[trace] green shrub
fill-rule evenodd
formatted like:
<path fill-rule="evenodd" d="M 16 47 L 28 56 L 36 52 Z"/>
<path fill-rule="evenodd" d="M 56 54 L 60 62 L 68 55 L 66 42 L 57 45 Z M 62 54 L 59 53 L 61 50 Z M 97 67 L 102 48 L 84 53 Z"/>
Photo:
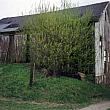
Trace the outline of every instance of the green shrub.
<path fill-rule="evenodd" d="M 88 12 L 81 16 L 77 12 L 77 15 L 74 10 L 69 9 L 61 11 L 55 11 L 48 13 L 42 13 L 38 15 L 35 15 L 31 16 L 24 27 L 24 33 L 31 35 L 30 38 L 30 42 L 31 62 L 35 62 L 37 67 L 40 68 L 45 68 L 52 71 L 64 71 L 71 72 L 77 71 L 82 72 L 86 74 L 94 74 L 95 54 L 94 43 L 93 30 L 93 23 L 89 22 L 91 21 L 91 12 Z"/>

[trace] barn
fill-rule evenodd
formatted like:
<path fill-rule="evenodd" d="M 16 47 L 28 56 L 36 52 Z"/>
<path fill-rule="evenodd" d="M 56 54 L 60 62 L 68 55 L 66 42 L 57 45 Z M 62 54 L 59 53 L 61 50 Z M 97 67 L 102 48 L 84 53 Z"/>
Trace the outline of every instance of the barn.
<path fill-rule="evenodd" d="M 102 3 L 98 3 L 85 6 L 77 7 L 73 9 L 78 9 L 81 15 L 87 11 L 88 10 L 90 10 L 92 13 L 92 21 L 94 24 L 95 32 L 94 30 L 95 43 L 94 48 L 95 46 L 95 79 L 96 83 L 99 83 L 110 84 L 110 37 L 109 39 L 110 35 L 110 3 L 108 2 L 100 2 Z M 22 34 L 22 32 L 21 28 L 23 27 L 25 19 L 29 16 L 19 16 L 17 17 L 12 17 L 4 18 L 0 20 L 0 62 L 15 62 L 19 63 L 22 62 L 26 62 L 27 57 L 25 52 L 26 48 L 27 35 Z"/>
<path fill-rule="evenodd" d="M 23 58 L 24 57 L 23 54 L 24 51 L 23 51 L 25 44 L 25 38 L 27 37 L 23 37 L 26 35 L 23 35 L 20 31 L 20 29 L 23 24 L 23 22 L 25 17 L 12 17 L 10 18 L 4 18 L 0 20 L 0 60 L 1 64 L 3 62 L 18 62 L 18 63 L 22 61 L 22 62 L 24 61 Z"/>

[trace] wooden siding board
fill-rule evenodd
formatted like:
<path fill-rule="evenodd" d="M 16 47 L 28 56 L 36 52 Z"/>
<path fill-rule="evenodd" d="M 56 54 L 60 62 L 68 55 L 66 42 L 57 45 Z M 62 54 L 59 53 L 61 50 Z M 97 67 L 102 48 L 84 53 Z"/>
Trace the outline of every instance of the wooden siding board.
<path fill-rule="evenodd" d="M 104 27 L 105 31 L 104 29 L 105 39 L 105 48 L 107 52 L 107 61 L 105 62 L 106 64 L 105 70 L 106 80 L 106 84 L 110 84 L 110 59 L 109 61 L 110 57 L 110 15 L 109 17 L 110 9 L 110 4 L 109 4 L 105 12 L 105 20 Z"/>
<path fill-rule="evenodd" d="M 95 56 L 96 54 L 95 63 L 96 61 L 95 65 L 95 69 L 96 83 L 99 83 L 110 84 L 110 15 L 108 15 L 110 12 L 110 4 L 108 4 L 106 8 L 103 12 L 102 16 L 100 17 L 99 22 L 95 23 L 95 51 L 96 49 L 95 53 L 96 51 Z M 100 44 L 100 36 L 102 36 L 102 49 L 101 51 Z M 107 57 L 105 57 L 106 61 L 104 61 L 104 56 L 105 56 Z M 104 55 L 104 50 L 106 54 L 107 55 Z M 102 50 L 102 54 L 101 52 Z"/>
<path fill-rule="evenodd" d="M 9 35 L 11 34 L 4 34 L 0 35 L 0 61 L 1 63 L 6 62 L 17 62 L 17 63 L 21 62 L 25 62 L 25 54 L 24 56 L 25 52 L 24 53 L 25 49 L 25 36 L 19 33 L 20 34 L 11 35 L 13 34 Z M 10 39 L 11 37 L 12 39 Z M 11 40 L 11 42 L 9 41 Z"/>
<path fill-rule="evenodd" d="M 96 82 L 99 83 L 103 83 L 105 79 L 103 78 L 105 78 L 104 75 L 104 52 L 105 48 L 104 37 L 104 14 L 103 14 L 100 19 L 98 23 L 97 21 L 95 24 L 95 70 Z M 100 38 L 101 36 L 101 40 L 100 42 Z M 100 44 L 101 41 L 101 46 Z"/>

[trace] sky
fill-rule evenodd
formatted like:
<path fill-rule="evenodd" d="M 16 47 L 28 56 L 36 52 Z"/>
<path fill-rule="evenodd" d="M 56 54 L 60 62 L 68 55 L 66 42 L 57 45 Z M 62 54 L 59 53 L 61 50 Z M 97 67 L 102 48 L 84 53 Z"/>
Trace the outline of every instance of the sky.
<path fill-rule="evenodd" d="M 46 4 L 50 4 L 51 7 L 54 3 L 54 5 L 59 7 L 61 6 L 61 2 L 60 1 L 62 0 L 0 0 L 0 19 L 7 17 L 12 17 L 16 16 L 27 15 L 33 12 L 31 11 L 36 9 L 35 8 L 39 6 L 39 4 L 45 3 Z M 88 5 L 90 4 L 102 2 L 107 1 L 109 0 L 66 0 L 69 4 L 71 1 L 71 4 L 78 6 Z"/>

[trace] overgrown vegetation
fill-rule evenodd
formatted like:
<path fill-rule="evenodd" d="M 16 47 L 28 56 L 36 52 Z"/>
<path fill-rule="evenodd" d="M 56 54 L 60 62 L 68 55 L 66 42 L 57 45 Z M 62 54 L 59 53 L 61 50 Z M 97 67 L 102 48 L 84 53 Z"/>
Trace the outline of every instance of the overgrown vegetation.
<path fill-rule="evenodd" d="M 29 71 L 28 66 L 27 66 L 23 64 L 8 64 L 6 65 L 0 65 L 0 96 L 5 97 L 12 97 L 19 98 L 23 100 L 33 100 L 37 102 L 47 102 L 64 103 L 81 104 L 85 103 L 89 103 L 95 100 L 104 99 L 110 99 L 110 89 L 100 85 L 96 85 L 85 81 L 81 81 L 70 78 L 64 77 L 50 77 L 46 78 L 45 76 L 40 73 L 37 73 L 35 77 L 36 82 L 30 90 L 30 87 L 28 86 L 29 78 Z"/>
<path fill-rule="evenodd" d="M 95 58 L 94 46 L 93 27 L 91 22 L 91 12 L 87 12 L 82 16 L 81 17 L 79 12 L 73 9 L 65 9 L 61 11 L 56 11 L 53 7 L 53 12 L 48 12 L 44 10 L 42 14 L 42 12 L 38 15 L 34 15 L 28 19 L 30 20 L 26 21 L 28 22 L 24 27 L 24 32 L 29 35 L 31 36 L 30 39 L 30 47 L 31 63 L 36 63 L 36 66 L 38 69 L 45 68 L 50 71 L 55 72 L 72 72 L 82 72 L 87 74 L 94 73 L 94 64 Z"/>

